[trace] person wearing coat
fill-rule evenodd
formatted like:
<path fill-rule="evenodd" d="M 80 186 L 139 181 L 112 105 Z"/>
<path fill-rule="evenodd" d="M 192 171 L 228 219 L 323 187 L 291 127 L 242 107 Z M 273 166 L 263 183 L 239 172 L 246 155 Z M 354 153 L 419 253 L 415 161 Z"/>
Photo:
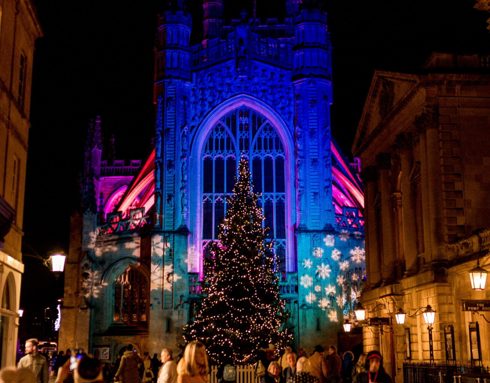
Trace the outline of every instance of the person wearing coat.
<path fill-rule="evenodd" d="M 115 380 L 124 383 L 140 383 L 140 374 L 139 369 L 142 362 L 140 358 L 137 354 L 132 345 L 128 345 L 125 352 L 122 355 L 119 367 L 115 375 Z"/>

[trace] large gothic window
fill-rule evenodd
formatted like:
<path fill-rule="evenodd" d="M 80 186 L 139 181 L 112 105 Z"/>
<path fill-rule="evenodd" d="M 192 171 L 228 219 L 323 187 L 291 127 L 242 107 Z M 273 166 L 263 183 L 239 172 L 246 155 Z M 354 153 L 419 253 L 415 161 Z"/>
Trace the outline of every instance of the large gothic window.
<path fill-rule="evenodd" d="M 266 220 L 264 224 L 271 229 L 270 236 L 274 241 L 276 253 L 278 257 L 280 270 L 285 272 L 286 243 L 285 186 L 285 158 L 284 149 L 279 137 L 271 124 L 265 117 L 246 107 L 240 107 L 221 118 L 211 130 L 205 142 L 202 158 L 203 179 L 202 192 L 202 237 L 204 254 L 207 245 L 213 240 L 217 239 L 219 225 L 224 218 L 227 206 L 227 197 L 231 195 L 237 173 L 237 165 L 240 158 L 244 155 L 249 160 L 255 192 L 260 193 L 259 203 L 263 208 Z"/>
<path fill-rule="evenodd" d="M 115 323 L 133 326 L 146 326 L 147 322 L 148 314 L 149 286 L 148 279 L 138 267 L 130 266 L 114 281 L 114 312 L 113 319 Z"/>

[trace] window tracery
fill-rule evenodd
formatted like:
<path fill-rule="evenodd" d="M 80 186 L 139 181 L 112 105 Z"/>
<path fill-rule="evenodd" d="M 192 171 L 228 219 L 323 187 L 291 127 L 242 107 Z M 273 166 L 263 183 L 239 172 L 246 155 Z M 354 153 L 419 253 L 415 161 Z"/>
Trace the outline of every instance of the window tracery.
<path fill-rule="evenodd" d="M 269 237 L 274 240 L 274 244 L 279 263 L 279 270 L 285 272 L 286 245 L 285 162 L 285 154 L 283 146 L 275 129 L 265 117 L 249 108 L 244 106 L 236 109 L 221 118 L 211 130 L 206 140 L 202 154 L 203 179 L 202 184 L 202 246 L 205 254 L 206 246 L 212 241 L 217 239 L 219 226 L 225 215 L 227 207 L 227 198 L 231 195 L 237 173 L 237 163 L 242 156 L 248 158 L 255 193 L 260 193 L 259 202 L 264 211 L 265 217 L 265 225 L 270 228 Z"/>

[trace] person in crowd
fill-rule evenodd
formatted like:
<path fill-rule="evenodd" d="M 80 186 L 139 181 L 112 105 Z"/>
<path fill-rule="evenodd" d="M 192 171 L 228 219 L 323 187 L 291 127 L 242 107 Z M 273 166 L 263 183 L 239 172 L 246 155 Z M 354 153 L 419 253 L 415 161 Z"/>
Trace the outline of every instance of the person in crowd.
<path fill-rule="evenodd" d="M 308 358 L 308 354 L 304 348 L 303 347 L 299 347 L 298 349 L 297 356 L 297 360 L 299 360 L 299 358 L 304 357 Z"/>
<path fill-rule="evenodd" d="M 34 373 L 36 377 L 37 383 L 48 383 L 49 375 L 48 367 L 48 363 L 45 357 L 38 353 L 37 347 L 39 342 L 34 338 L 30 338 L 25 343 L 25 349 L 26 355 L 19 360 L 17 368 L 28 368 Z"/>
<path fill-rule="evenodd" d="M 365 365 L 366 371 L 360 373 L 356 376 L 355 383 L 369 383 L 373 382 L 380 383 L 392 383 L 392 379 L 385 371 L 383 365 L 383 361 L 381 353 L 378 351 L 374 350 L 367 353 Z"/>
<path fill-rule="evenodd" d="M 255 373 L 258 383 L 265 383 L 265 379 L 267 374 L 267 370 L 270 362 L 269 363 L 265 349 L 260 349 L 258 352 L 257 361 L 255 365 Z"/>
<path fill-rule="evenodd" d="M 319 379 L 311 374 L 310 372 L 311 368 L 308 358 L 307 358 L 303 356 L 298 359 L 296 366 L 296 373 L 294 378 L 294 382 L 297 383 L 319 383 Z"/>
<path fill-rule="evenodd" d="M 142 359 L 143 369 L 143 373 L 142 382 L 145 383 L 151 383 L 153 380 L 154 376 L 153 372 L 151 368 L 151 359 L 148 352 L 145 351 L 143 355 L 143 361 Z"/>
<path fill-rule="evenodd" d="M 336 347 L 330 344 L 327 354 L 325 358 L 326 364 L 326 370 L 325 379 L 326 383 L 339 383 L 341 380 L 341 376 L 342 360 L 337 351 Z"/>
<path fill-rule="evenodd" d="M 78 355 L 81 355 L 72 371 L 72 362 L 68 359 L 59 371 L 55 383 L 66 383 L 70 382 L 79 383 L 104 383 L 102 365 L 100 361 L 84 353 Z"/>
<path fill-rule="evenodd" d="M 271 361 L 267 369 L 267 373 L 265 378 L 265 382 L 268 383 L 280 383 L 281 379 L 281 368 L 278 362 L 276 361 Z"/>
<path fill-rule="evenodd" d="M 366 362 L 366 358 L 367 354 L 365 353 L 361 353 L 353 369 L 352 374 L 352 381 L 355 382 L 358 375 L 363 372 L 366 372 L 365 366 Z"/>
<path fill-rule="evenodd" d="M 173 354 L 171 349 L 167 348 L 163 348 L 161 352 L 161 360 L 163 364 L 159 372 L 158 377 L 157 383 L 177 383 L 177 369 L 176 364 L 173 359 Z"/>
<path fill-rule="evenodd" d="M 293 352 L 291 347 L 290 346 L 286 346 L 285 349 L 280 361 L 280 365 L 283 372 L 289 365 L 287 361 L 287 358 L 288 354 Z"/>
<path fill-rule="evenodd" d="M 27 368 L 19 368 L 17 369 L 13 367 L 6 367 L 0 370 L 0 383 L 36 383 L 37 381 L 35 374 L 31 370 Z"/>
<path fill-rule="evenodd" d="M 119 367 L 114 377 L 116 381 L 120 381 L 122 383 L 140 383 L 140 375 L 139 368 L 142 363 L 141 359 L 134 348 L 130 343 L 126 348 L 126 350 L 123 354 L 120 362 Z"/>
<path fill-rule="evenodd" d="M 290 383 L 294 381 L 294 379 L 296 372 L 296 357 L 295 353 L 291 352 L 287 354 L 286 362 L 287 360 L 287 367 L 282 370 L 282 383 Z"/>
<path fill-rule="evenodd" d="M 154 382 L 156 382 L 159 375 L 160 366 L 162 365 L 162 364 L 158 358 L 157 355 L 157 353 L 154 353 L 152 358 L 151 359 L 151 365 L 152 371 L 154 375 Z"/>
<path fill-rule="evenodd" d="M 327 374 L 327 367 L 325 358 L 323 357 L 324 349 L 321 345 L 315 346 L 313 354 L 308 358 L 309 364 L 310 373 L 318 379 L 320 383 L 325 383 L 325 378 Z"/>
<path fill-rule="evenodd" d="M 342 362 L 342 370 L 341 368 L 342 383 L 351 383 L 352 381 L 352 377 L 354 366 L 354 355 L 352 351 L 347 351 L 343 353 Z"/>
<path fill-rule="evenodd" d="M 207 355 L 205 347 L 200 341 L 191 341 L 186 345 L 183 356 L 180 360 L 177 366 L 177 383 L 207 383 L 209 379 L 209 367 Z"/>

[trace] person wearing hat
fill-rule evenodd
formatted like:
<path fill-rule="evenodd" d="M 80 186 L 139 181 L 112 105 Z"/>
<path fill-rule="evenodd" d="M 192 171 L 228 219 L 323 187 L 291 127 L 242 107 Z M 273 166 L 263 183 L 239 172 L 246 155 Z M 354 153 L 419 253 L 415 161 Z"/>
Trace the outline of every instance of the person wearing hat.
<path fill-rule="evenodd" d="M 383 359 L 381 354 L 379 351 L 373 350 L 368 353 L 366 357 L 366 363 L 365 365 L 366 371 L 362 372 L 357 375 L 354 383 L 393 383 L 392 378 L 385 371 L 383 365 Z"/>

